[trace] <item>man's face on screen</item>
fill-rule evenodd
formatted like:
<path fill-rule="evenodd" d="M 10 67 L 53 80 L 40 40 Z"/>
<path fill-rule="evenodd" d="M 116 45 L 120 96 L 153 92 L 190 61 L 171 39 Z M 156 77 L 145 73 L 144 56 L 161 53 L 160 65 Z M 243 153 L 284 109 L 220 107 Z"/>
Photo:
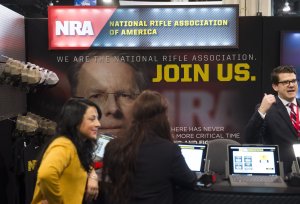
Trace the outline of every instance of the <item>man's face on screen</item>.
<path fill-rule="evenodd" d="M 118 136 L 119 132 L 130 124 L 132 117 L 133 102 L 139 92 L 139 90 L 134 77 L 134 69 L 129 64 L 117 62 L 98 62 L 92 61 L 84 63 L 78 74 L 78 84 L 75 95 L 88 98 L 97 104 L 101 108 L 102 113 L 100 133 L 109 133 Z"/>

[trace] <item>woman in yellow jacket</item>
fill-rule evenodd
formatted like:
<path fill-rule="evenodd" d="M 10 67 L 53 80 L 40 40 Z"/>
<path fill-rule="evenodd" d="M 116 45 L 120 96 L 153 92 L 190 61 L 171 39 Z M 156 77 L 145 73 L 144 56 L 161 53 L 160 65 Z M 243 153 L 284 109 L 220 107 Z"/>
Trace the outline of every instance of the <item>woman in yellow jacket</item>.
<path fill-rule="evenodd" d="M 98 130 L 100 126 L 101 111 L 94 103 L 86 99 L 80 98 L 72 98 L 67 101 L 63 107 L 58 121 L 57 132 L 57 136 L 46 146 L 38 165 L 37 179 L 32 204 L 42 203 L 57 204 L 82 204 L 86 192 L 85 199 L 89 200 L 97 198 L 98 192 L 98 184 L 97 175 L 91 167 L 93 162 L 93 153 Z"/>

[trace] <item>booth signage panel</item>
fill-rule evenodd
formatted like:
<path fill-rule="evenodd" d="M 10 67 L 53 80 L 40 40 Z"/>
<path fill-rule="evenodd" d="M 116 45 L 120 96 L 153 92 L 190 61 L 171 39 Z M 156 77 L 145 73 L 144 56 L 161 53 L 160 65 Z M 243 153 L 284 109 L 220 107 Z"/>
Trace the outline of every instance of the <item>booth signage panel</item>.
<path fill-rule="evenodd" d="M 48 19 L 26 19 L 28 53 L 27 60 L 58 73 L 60 81 L 55 87 L 45 90 L 29 99 L 30 103 L 29 111 L 42 114 L 48 118 L 54 120 L 61 109 L 66 100 L 73 96 L 79 96 L 88 97 L 92 94 L 104 91 L 115 92 L 130 90 L 135 81 L 139 84 L 144 84 L 141 89 L 148 89 L 160 92 L 168 101 L 168 116 L 174 142 L 195 143 L 205 143 L 214 139 L 233 139 L 241 143 L 244 142 L 244 128 L 253 113 L 253 109 L 261 97 L 263 80 L 262 73 L 262 47 L 253 42 L 262 42 L 263 22 L 261 18 L 239 18 L 239 49 L 131 49 L 102 49 L 80 50 L 50 50 L 46 42 L 49 34 L 47 29 Z M 114 110 L 112 115 L 118 122 L 129 117 L 122 117 L 128 115 L 123 108 L 113 108 L 115 102 L 108 102 L 102 112 Z M 141 71 L 136 74 L 144 78 L 139 80 L 130 77 L 130 68 Z M 78 69 L 84 63 L 87 69 L 79 74 Z M 76 93 L 79 84 L 83 93 Z M 124 78 L 123 68 L 128 75 Z M 39 32 L 35 32 L 37 27 L 41 28 Z M 103 125 L 106 118 L 102 118 Z"/>
<path fill-rule="evenodd" d="M 49 49 L 74 49 L 105 48 L 174 48 L 178 49 L 183 48 L 238 48 L 238 5 L 224 5 L 220 6 L 212 5 L 210 6 L 200 6 L 186 7 L 182 6 L 164 7 L 100 7 L 70 6 L 53 6 L 48 8 L 49 45 Z"/>

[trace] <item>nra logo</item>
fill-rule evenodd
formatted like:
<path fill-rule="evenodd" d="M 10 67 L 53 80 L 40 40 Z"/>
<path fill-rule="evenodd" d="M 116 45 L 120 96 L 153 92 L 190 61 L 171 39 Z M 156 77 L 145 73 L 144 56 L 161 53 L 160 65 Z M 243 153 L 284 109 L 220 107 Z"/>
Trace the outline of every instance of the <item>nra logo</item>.
<path fill-rule="evenodd" d="M 56 36 L 64 35 L 67 36 L 73 36 L 77 35 L 82 36 L 88 35 L 90 36 L 94 35 L 94 33 L 91 21 L 83 21 L 83 23 L 80 21 L 66 21 L 60 22 L 62 21 L 55 21 L 55 26 L 56 30 L 55 32 Z"/>

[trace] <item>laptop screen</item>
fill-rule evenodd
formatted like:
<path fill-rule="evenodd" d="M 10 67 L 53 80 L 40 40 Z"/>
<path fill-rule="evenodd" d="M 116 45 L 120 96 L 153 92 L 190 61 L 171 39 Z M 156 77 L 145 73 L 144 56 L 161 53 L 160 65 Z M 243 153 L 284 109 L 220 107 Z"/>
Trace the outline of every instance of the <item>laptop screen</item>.
<path fill-rule="evenodd" d="M 253 175 L 279 175 L 279 165 L 278 146 L 274 145 L 267 146 L 253 145 L 247 145 L 249 146 L 241 145 L 243 146 L 237 145 L 229 145 L 228 148 L 229 172 L 230 175 L 238 174 Z"/>
<path fill-rule="evenodd" d="M 300 169 L 300 144 L 294 144 L 293 147 L 294 152 L 296 161 L 296 166 L 297 164 L 296 168 L 298 169 L 296 169 L 299 173 Z"/>
<path fill-rule="evenodd" d="M 205 165 L 207 149 L 207 145 L 205 144 L 178 144 L 181 149 L 182 154 L 188 166 L 192 171 L 199 172 L 204 172 L 205 170 Z"/>

